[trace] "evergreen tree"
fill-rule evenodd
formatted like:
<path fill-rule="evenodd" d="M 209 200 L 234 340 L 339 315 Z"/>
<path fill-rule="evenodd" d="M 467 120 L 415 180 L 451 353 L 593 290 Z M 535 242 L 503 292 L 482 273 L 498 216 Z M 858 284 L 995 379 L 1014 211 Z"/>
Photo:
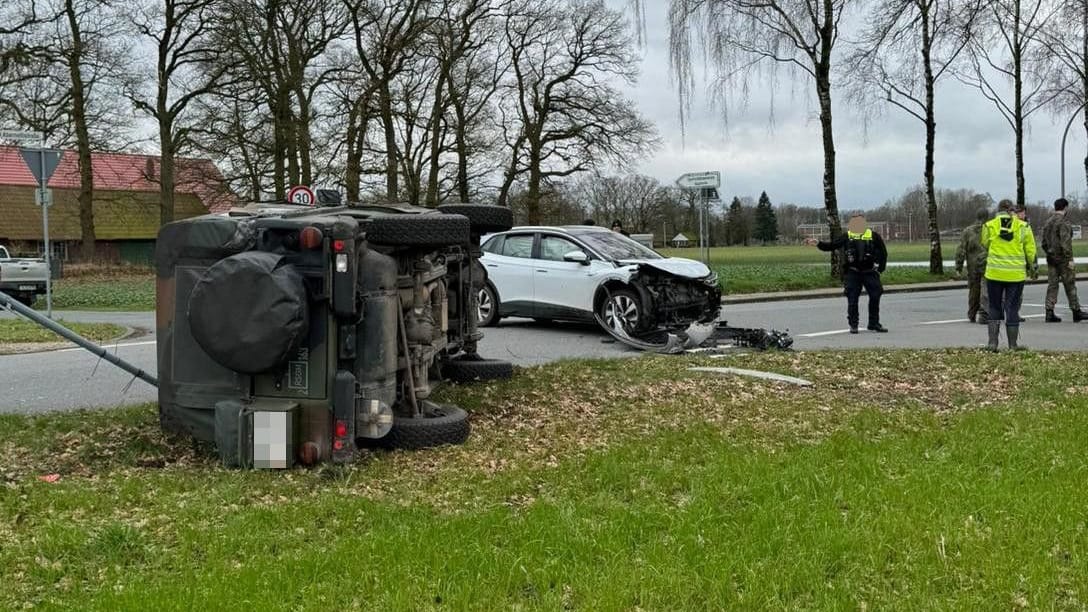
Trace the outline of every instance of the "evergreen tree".
<path fill-rule="evenodd" d="M 778 237 L 778 227 L 776 215 L 769 198 L 765 190 L 761 195 L 756 208 L 755 215 L 755 220 L 754 237 L 764 243 L 777 241 Z"/>
<path fill-rule="evenodd" d="M 726 241 L 728 245 L 739 244 L 743 244 L 747 245 L 750 238 L 750 229 L 748 221 L 745 216 L 745 212 L 739 197 L 734 197 L 726 217 Z"/>

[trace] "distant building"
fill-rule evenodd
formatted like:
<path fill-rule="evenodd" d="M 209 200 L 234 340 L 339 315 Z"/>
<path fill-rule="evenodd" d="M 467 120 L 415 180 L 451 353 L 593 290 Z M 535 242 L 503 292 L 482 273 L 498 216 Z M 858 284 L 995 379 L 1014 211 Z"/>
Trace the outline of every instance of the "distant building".
<path fill-rule="evenodd" d="M 94 185 L 93 211 L 96 234 L 96 256 L 102 259 L 146 263 L 151 261 L 160 222 L 158 156 L 103 153 L 93 153 L 92 158 Z M 0 243 L 12 246 L 19 253 L 43 253 L 43 232 L 41 210 L 35 203 L 36 182 L 16 147 L 0 147 Z M 65 260 L 77 255 L 81 234 L 78 198 L 80 185 L 77 151 L 66 150 L 48 185 L 52 190 L 54 203 L 49 210 L 49 229 L 51 245 L 55 257 Z M 210 213 L 226 212 L 237 200 L 225 187 L 222 175 L 211 161 L 199 159 L 176 159 L 175 219 L 182 219 Z"/>
<path fill-rule="evenodd" d="M 685 248 L 690 246 L 690 240 L 686 236 L 679 232 L 676 236 L 674 236 L 670 242 L 674 248 Z"/>
<path fill-rule="evenodd" d="M 644 234 L 631 234 L 630 237 L 633 240 L 649 248 L 653 249 L 653 244 L 654 234 L 650 233 Z"/>

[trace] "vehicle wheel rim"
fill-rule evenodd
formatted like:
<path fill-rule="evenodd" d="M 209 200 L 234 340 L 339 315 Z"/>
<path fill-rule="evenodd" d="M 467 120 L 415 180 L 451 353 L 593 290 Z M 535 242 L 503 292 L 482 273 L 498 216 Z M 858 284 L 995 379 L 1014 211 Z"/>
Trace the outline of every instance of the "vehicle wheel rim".
<path fill-rule="evenodd" d="M 482 322 L 487 321 L 490 317 L 494 307 L 494 304 L 489 291 L 482 289 L 478 295 L 478 321 Z"/>
<path fill-rule="evenodd" d="M 608 325 L 614 329 L 621 329 L 627 331 L 636 329 L 639 321 L 639 314 L 637 302 L 629 296 L 625 295 L 615 295 L 609 300 L 605 318 Z"/>

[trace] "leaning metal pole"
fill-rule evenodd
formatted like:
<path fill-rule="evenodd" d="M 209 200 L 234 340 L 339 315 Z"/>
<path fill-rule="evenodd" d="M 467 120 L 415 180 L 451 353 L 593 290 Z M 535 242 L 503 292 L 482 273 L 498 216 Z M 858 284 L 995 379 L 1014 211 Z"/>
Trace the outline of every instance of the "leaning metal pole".
<path fill-rule="evenodd" d="M 1061 197 L 1064 198 L 1066 194 L 1065 188 L 1066 184 L 1065 175 L 1066 171 L 1065 154 L 1067 137 L 1072 124 L 1083 109 L 1088 105 L 1088 101 L 1080 105 L 1070 118 L 1064 130 L 1061 147 L 1061 157 L 1060 161 L 1061 169 L 1060 173 L 1061 177 L 1061 186 L 1060 184 Z"/>
<path fill-rule="evenodd" d="M 26 318 L 50 330 L 131 374 L 154 386 L 158 387 L 158 381 L 155 377 L 112 354 L 106 349 L 86 339 L 22 304 L 4 292 L 0 292 L 0 307 L 5 307 Z"/>

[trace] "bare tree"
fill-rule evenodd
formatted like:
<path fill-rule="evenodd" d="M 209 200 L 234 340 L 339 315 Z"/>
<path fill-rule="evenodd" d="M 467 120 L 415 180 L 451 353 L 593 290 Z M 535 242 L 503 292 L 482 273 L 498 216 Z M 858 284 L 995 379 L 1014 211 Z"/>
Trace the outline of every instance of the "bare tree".
<path fill-rule="evenodd" d="M 1048 105 L 1053 98 L 1042 82 L 1031 84 L 1028 78 L 1038 57 L 1033 53 L 1039 42 L 1041 32 L 1055 12 L 1056 4 L 1050 0 L 987 0 L 981 32 L 970 44 L 971 68 L 957 73 L 961 81 L 976 88 L 995 106 L 1014 132 L 1015 143 L 1017 204 L 1025 204 L 1023 142 L 1026 120 L 1033 114 Z M 1011 99 L 1003 92 L 1002 80 L 1010 82 L 1013 89 Z"/>
<path fill-rule="evenodd" d="M 847 63 L 854 96 L 861 108 L 872 108 L 869 103 L 874 94 L 878 94 L 891 105 L 920 121 L 925 127 L 924 181 L 927 204 L 928 228 L 930 243 L 930 274 L 942 274 L 943 268 L 934 169 L 936 122 L 936 90 L 938 82 L 945 77 L 971 40 L 971 29 L 982 5 L 982 0 L 878 0 L 870 9 L 869 17 L 856 52 Z"/>
<path fill-rule="evenodd" d="M 415 58 L 418 51 L 417 41 L 427 29 L 426 4 L 423 0 L 343 0 L 350 17 L 356 55 L 353 59 L 358 63 L 363 87 L 353 107 L 364 102 L 374 105 L 374 114 L 381 123 L 384 150 L 385 198 L 394 201 L 399 195 L 400 150 L 397 140 L 398 119 L 394 107 L 394 83 Z M 361 121 L 365 106 L 353 109 L 357 119 L 347 127 L 356 133 L 348 135 L 348 140 L 354 144 L 362 142 L 360 131 L 365 131 L 368 121 Z M 361 159 L 349 159 L 349 173 L 353 173 L 361 164 Z M 349 176 L 347 180 L 349 195 L 353 178 Z M 348 155 L 353 154 L 353 148 L 349 146 Z"/>
<path fill-rule="evenodd" d="M 1068 0 L 1040 32 L 1042 68 L 1036 72 L 1035 77 L 1046 86 L 1048 97 L 1054 98 L 1050 109 L 1064 118 L 1067 114 L 1082 111 L 1084 131 L 1088 135 L 1088 0 Z M 1086 181 L 1088 181 L 1088 155 L 1083 159 Z"/>
<path fill-rule="evenodd" d="M 174 221 L 175 183 L 175 156 L 190 145 L 191 122 L 186 122 L 184 116 L 194 101 L 213 92 L 221 84 L 227 72 L 233 67 L 229 61 L 223 60 L 208 39 L 216 0 L 155 0 L 154 4 L 145 5 L 130 18 L 137 33 L 156 45 L 154 91 L 150 96 L 139 77 L 126 88 L 126 94 L 138 110 L 155 119 L 157 123 L 160 152 L 160 162 L 157 177 L 160 187 L 160 224 Z"/>
<path fill-rule="evenodd" d="M 743 96 L 750 90 L 748 80 L 751 76 L 773 75 L 777 67 L 786 66 L 796 73 L 812 78 L 818 103 L 824 159 L 823 191 L 825 212 L 833 239 L 842 232 L 837 206 L 836 169 L 832 106 L 833 53 L 840 34 L 839 25 L 845 14 L 859 0 L 671 0 L 670 19 L 671 64 L 675 73 L 683 107 L 690 98 L 694 81 L 693 58 L 694 51 L 693 34 L 696 24 L 703 24 L 703 35 L 698 38 L 717 70 L 718 81 L 726 93 L 723 99 L 728 100 L 736 92 Z M 836 252 L 832 252 L 832 273 L 841 276 L 841 264 Z"/>
<path fill-rule="evenodd" d="M 499 201 L 504 204 L 513 181 L 527 174 L 526 202 L 529 223 L 541 222 L 539 202 L 542 182 L 552 177 L 569 176 L 611 162 L 621 163 L 657 144 L 653 126 L 638 114 L 636 107 L 607 82 L 613 79 L 632 81 L 637 72 L 637 59 L 623 14 L 607 8 L 602 0 L 579 0 L 568 2 L 529 0 L 518 3 L 507 18 L 504 31 L 513 73 L 506 98 L 516 125 Z"/>

